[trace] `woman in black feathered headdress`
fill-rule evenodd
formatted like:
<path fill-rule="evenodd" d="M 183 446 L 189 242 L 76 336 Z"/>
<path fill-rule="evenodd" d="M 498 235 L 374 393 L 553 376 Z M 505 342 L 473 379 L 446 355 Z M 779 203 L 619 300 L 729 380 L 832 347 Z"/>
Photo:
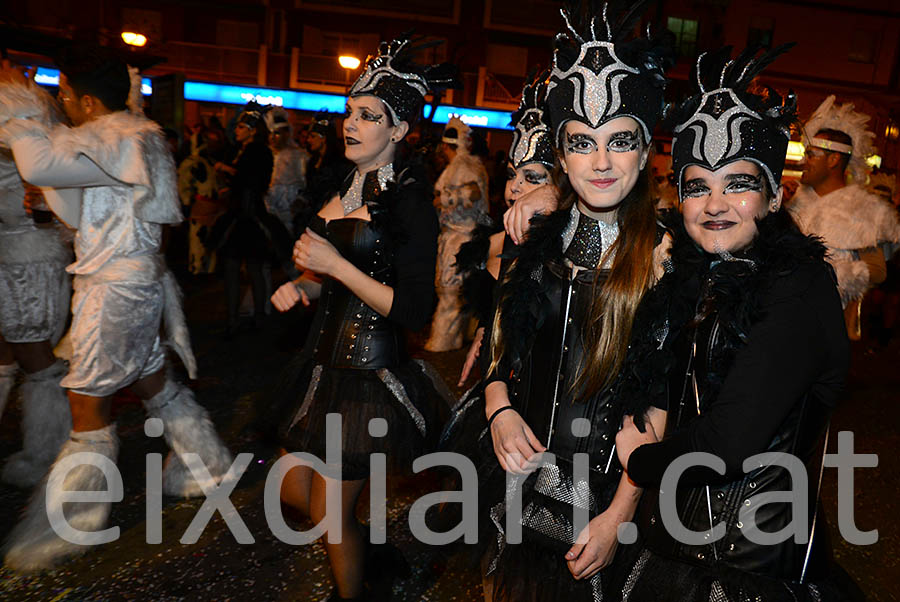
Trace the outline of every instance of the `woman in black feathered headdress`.
<path fill-rule="evenodd" d="M 626 365 L 614 390 L 628 416 L 616 438 L 618 457 L 633 481 L 647 488 L 637 515 L 642 544 L 629 549 L 631 569 L 624 573 L 618 590 L 623 600 L 759 600 L 785 602 L 855 599 L 851 587 L 842 592 L 832 568 L 825 521 L 818 503 L 823 433 L 827 444 L 828 418 L 839 397 L 848 367 L 848 344 L 833 272 L 824 259 L 825 249 L 818 239 L 803 237 L 781 205 L 781 176 L 796 103 L 792 93 L 783 98 L 772 89 L 751 90 L 752 79 L 787 47 L 759 54 L 751 48 L 729 61 L 730 48 L 698 59 L 698 92 L 676 111 L 672 154 L 682 210 L 671 222 L 674 239 L 668 273 L 640 304 Z M 645 424 L 644 414 L 652 407 L 668 410 L 664 433 Z"/>
<path fill-rule="evenodd" d="M 630 519 L 639 493 L 630 485 L 615 461 L 613 442 L 617 425 L 609 419 L 614 403 L 608 388 L 621 366 L 635 308 L 655 279 L 653 256 L 659 240 L 654 205 L 648 185 L 648 162 L 652 132 L 663 111 L 664 54 L 652 39 L 633 35 L 647 2 L 639 2 L 621 10 L 605 5 L 562 11 L 567 28 L 559 35 L 545 89 L 550 139 L 559 161 L 560 210 L 533 220 L 525 242 L 509 248 L 491 323 L 482 411 L 486 417 L 484 486 L 478 494 L 489 504 L 483 513 L 489 520 L 488 531 L 480 534 L 492 544 L 485 557 L 486 589 L 495 601 L 599 600 L 605 597 L 620 524 Z M 521 510 L 515 496 L 507 497 L 509 476 L 521 492 Z"/>
<path fill-rule="evenodd" d="M 330 600 L 363 600 L 367 581 L 371 600 L 388 598 L 391 576 L 396 575 L 404 561 L 384 546 L 369 547 L 368 534 L 356 519 L 356 504 L 370 477 L 383 484 L 384 470 L 409 471 L 415 458 L 427 452 L 436 442 L 449 399 L 438 392 L 431 368 L 409 358 L 405 348 L 405 330 L 419 331 L 428 321 L 433 308 L 438 226 L 430 188 L 420 170 L 396 160 L 398 146 L 421 113 L 425 95 L 435 87 L 453 83 L 450 66 L 423 67 L 412 60 L 422 46 L 405 38 L 381 45 L 350 90 L 342 126 L 347 156 L 355 168 L 334 192 L 323 199 L 293 251 L 294 264 L 304 275 L 280 287 L 272 301 L 281 312 L 316 298 L 320 299 L 304 349 L 287 368 L 275 393 L 282 460 L 276 466 L 284 470 L 280 500 L 323 526 L 325 547 L 336 586 Z M 299 465 L 289 453 L 305 451 L 325 461 L 313 466 Z M 370 526 L 373 538 L 382 537 L 385 526 L 374 516 Z"/>

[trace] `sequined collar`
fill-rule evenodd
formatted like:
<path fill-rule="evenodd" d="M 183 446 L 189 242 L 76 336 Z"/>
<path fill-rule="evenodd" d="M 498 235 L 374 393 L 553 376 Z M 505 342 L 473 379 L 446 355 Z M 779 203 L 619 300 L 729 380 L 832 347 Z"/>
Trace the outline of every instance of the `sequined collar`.
<path fill-rule="evenodd" d="M 344 216 L 359 208 L 376 194 L 386 189 L 389 182 L 393 182 L 395 178 L 393 164 L 387 164 L 377 169 L 366 173 L 364 178 L 357 170 L 353 170 L 352 179 L 348 177 L 349 186 L 342 189 L 341 198 Z"/>
<path fill-rule="evenodd" d="M 609 224 L 601 220 L 596 220 L 578 211 L 577 203 L 572 205 L 568 224 L 562 234 L 564 254 L 567 258 L 577 265 L 589 269 L 601 268 L 606 270 L 611 266 L 615 253 L 611 252 L 607 254 L 602 265 L 598 265 L 605 250 L 610 249 L 617 239 L 619 234 L 618 223 Z"/>

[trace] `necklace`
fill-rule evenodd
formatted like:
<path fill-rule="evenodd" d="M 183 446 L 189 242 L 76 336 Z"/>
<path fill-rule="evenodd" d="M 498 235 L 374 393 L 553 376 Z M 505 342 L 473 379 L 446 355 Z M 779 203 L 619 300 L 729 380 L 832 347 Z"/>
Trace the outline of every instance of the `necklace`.
<path fill-rule="evenodd" d="M 364 190 L 366 182 L 372 172 L 362 175 L 358 170 L 354 172 L 353 180 L 348 190 L 340 199 L 345 216 L 346 215 L 356 210 L 364 204 Z M 384 191 L 387 187 L 388 183 L 394 181 L 395 176 L 392 164 L 388 164 L 378 168 L 374 174 L 377 179 L 379 190 Z"/>

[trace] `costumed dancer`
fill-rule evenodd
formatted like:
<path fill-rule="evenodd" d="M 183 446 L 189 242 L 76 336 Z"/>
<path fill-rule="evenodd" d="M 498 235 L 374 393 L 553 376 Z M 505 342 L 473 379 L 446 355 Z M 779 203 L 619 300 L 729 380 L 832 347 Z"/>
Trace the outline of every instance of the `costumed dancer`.
<path fill-rule="evenodd" d="M 288 258 L 290 251 L 291 237 L 278 218 L 267 211 L 265 199 L 272 175 L 273 155 L 267 144 L 268 134 L 261 106 L 251 101 L 240 114 L 234 128 L 235 138 L 239 145 L 237 153 L 229 163 L 217 163 L 214 168 L 225 177 L 227 184 L 221 193 L 226 199 L 228 211 L 217 220 L 207 241 L 209 247 L 216 250 L 223 263 L 227 318 L 226 339 L 234 336 L 239 331 L 240 287 L 240 266 L 245 265 L 250 278 L 253 300 L 254 322 L 257 327 L 262 325 L 270 289 L 267 283 L 265 264 L 270 260 Z"/>
<path fill-rule="evenodd" d="M 832 270 L 825 260 L 826 249 L 817 239 L 802 235 L 781 205 L 781 179 L 792 122 L 796 121 L 796 99 L 792 92 L 783 98 L 771 88 L 749 91 L 753 78 L 790 45 L 759 54 L 753 47 L 730 61 L 730 47 L 698 59 L 698 93 L 684 102 L 676 112 L 672 153 L 682 212 L 671 216 L 673 243 L 666 276 L 644 297 L 636 317 L 628 357 L 615 392 L 630 414 L 616 438 L 618 456 L 632 480 L 646 488 L 636 520 L 643 545 L 629 547 L 632 568 L 622 574 L 619 593 L 626 601 L 747 600 L 786 602 L 854 599 L 835 592 L 828 579 L 830 551 L 825 520 L 818 502 L 822 436 L 845 381 L 850 353 Z M 664 473 L 674 461 L 693 451 L 713 455 L 720 466 L 689 466 L 675 486 L 660 488 Z M 807 465 L 803 485 L 779 459 L 762 458 L 748 466 L 744 462 L 763 452 L 784 454 Z M 643 422 L 645 411 L 667 409 L 665 433 Z M 763 533 L 772 534 L 789 525 L 803 536 L 779 538 L 779 543 L 759 543 Z M 688 542 L 672 528 L 673 519 L 698 536 Z M 663 516 L 665 507 L 676 509 L 677 519 Z"/>
<path fill-rule="evenodd" d="M 306 167 L 309 160 L 309 154 L 297 147 L 293 139 L 293 133 L 287 112 L 279 107 L 274 107 L 265 112 L 265 119 L 269 134 L 269 144 L 274 156 L 274 163 L 271 182 L 264 201 L 268 211 L 279 219 L 292 236 L 295 212 L 295 204 L 300 194 L 306 187 Z"/>
<path fill-rule="evenodd" d="M 369 478 L 371 454 L 385 453 L 388 469 L 409 470 L 412 460 L 437 443 L 442 418 L 449 406 L 449 395 L 439 376 L 423 362 L 408 359 L 402 331 L 422 329 L 428 322 L 433 305 L 438 222 L 432 202 L 431 189 L 418 167 L 399 163 L 396 149 L 421 113 L 425 95 L 435 84 L 449 84 L 454 70 L 447 65 L 424 67 L 413 62 L 416 44 L 404 39 L 382 44 L 377 56 L 369 57 L 362 73 L 350 89 L 343 126 L 347 158 L 357 166 L 338 191 L 327 198 L 294 249 L 296 267 L 308 272 L 300 279 L 278 289 L 272 301 L 281 312 L 318 296 L 318 306 L 305 347 L 287 371 L 277 394 L 287 403 L 280 432 L 282 452 L 310 452 L 324 459 L 326 455 L 327 415 L 340 414 L 342 466 L 327 464 L 321 473 L 295 463 L 285 475 L 281 491 L 282 501 L 319 523 L 326 509 L 326 489 L 336 484 L 340 491 L 340 510 L 341 544 L 323 538 L 335 584 L 332 600 L 362 600 L 367 557 L 364 531 L 354 515 L 357 501 Z M 395 571 L 400 564 L 379 567 L 383 573 Z"/>
<path fill-rule="evenodd" d="M 547 115 L 543 108 L 549 71 L 542 73 L 524 87 L 519 108 L 511 117 L 511 124 L 514 129 L 512 142 L 506 164 L 506 182 L 504 190 L 504 201 L 509 208 L 522 196 L 541 186 L 552 185 L 551 172 L 555 165 L 556 153 Z M 479 324 L 461 373 L 458 387 L 464 384 L 480 353 L 485 327 L 490 327 L 492 316 L 493 294 L 500 269 L 501 255 L 506 237 L 504 231 L 496 232 L 490 225 L 478 224 L 473 232 L 471 240 L 461 245 L 456 257 L 456 268 L 462 278 L 462 292 L 467 308 L 473 311 Z"/>
<path fill-rule="evenodd" d="M 218 181 L 214 167 L 214 162 L 208 152 L 208 130 L 201 128 L 190 136 L 190 154 L 182 160 L 178 167 L 178 189 L 182 205 L 189 210 L 189 246 L 188 269 L 193 274 L 207 274 L 216 272 L 216 253 L 207 248 L 204 242 L 216 220 L 225 211 L 218 199 Z"/>
<path fill-rule="evenodd" d="M 641 2 L 625 13 L 562 11 L 568 30 L 558 36 L 545 102 L 564 176 L 559 183 L 559 210 L 534 218 L 525 242 L 513 248 L 501 271 L 498 301 L 489 340 L 490 359 L 482 397 L 463 400 L 450 419 L 460 422 L 460 442 L 467 432 L 482 434 L 478 443 L 481 459 L 482 541 L 490 546 L 483 558 L 486 600 L 511 601 L 604 600 L 609 575 L 605 569 L 616 554 L 618 526 L 631 518 L 640 492 L 627 481 L 615 459 L 614 438 L 618 427 L 608 387 L 620 369 L 636 306 L 663 268 L 654 262 L 666 245 L 657 226 L 648 165 L 652 129 L 661 117 L 665 83 L 662 48 L 649 38 L 629 38 L 647 5 Z M 512 510 L 510 492 L 521 491 L 520 514 Z M 521 529 L 521 541 L 509 540 L 510 528 Z"/>
<path fill-rule="evenodd" d="M 104 49 L 77 45 L 65 49 L 58 61 L 61 70 L 59 98 L 74 127 L 51 128 L 33 116 L 40 95 L 9 94 L 10 82 L 24 79 L 18 71 L 6 68 L 2 73 L 0 141 L 10 147 L 23 180 L 41 186 L 51 209 L 64 222 L 75 229 L 75 262 L 66 269 L 74 276 L 73 319 L 70 334 L 73 350 L 68 371 L 60 385 L 67 389 L 73 423 L 71 435 L 58 454 L 56 463 L 77 452 L 94 452 L 116 461 L 119 446 L 114 423 L 109 422 L 112 394 L 127 386 L 141 398 L 150 417 L 161 419 L 165 438 L 172 450 L 163 474 L 163 491 L 169 495 L 186 496 L 199 495 L 228 471 L 231 457 L 214 428 L 205 409 L 196 402 L 189 388 L 168 379 L 159 329 L 162 321 L 167 337 L 181 357 L 191 378 L 197 371 L 180 302 L 180 292 L 160 253 L 163 224 L 178 223 L 182 218 L 177 194 L 174 162 L 159 127 L 140 113 L 140 75 Z M 5 546 L 5 565 L 21 572 L 50 567 L 91 547 L 62 539 L 51 526 L 45 505 L 64 490 L 97 491 L 107 488 L 102 473 L 94 466 L 81 464 L 64 474 L 52 470 L 40 485 Z M 104 528 L 112 505 L 105 500 L 68 504 L 63 511 L 70 526 L 90 533 Z M 202 484 L 185 465 L 191 453 L 197 453 L 209 471 L 210 481 Z"/>
<path fill-rule="evenodd" d="M 455 265 L 460 246 L 472 238 L 474 230 L 478 224 L 490 224 L 488 200 L 488 180 L 486 171 L 480 159 L 471 154 L 471 128 L 455 116 L 449 120 L 442 139 L 442 148 L 450 161 L 435 184 L 435 194 L 439 197 L 441 232 L 438 244 L 438 259 L 436 281 L 438 301 L 431 327 L 431 333 L 424 347 L 429 351 L 438 352 L 459 349 L 463 344 L 468 324 L 469 313 L 463 311 L 462 278 Z"/>
<path fill-rule="evenodd" d="M 828 249 L 828 261 L 834 267 L 850 337 L 854 340 L 861 339 L 860 318 L 861 301 L 866 291 L 886 278 L 886 255 L 893 252 L 900 241 L 900 217 L 891 205 L 865 189 L 867 175 L 870 170 L 865 159 L 874 152 L 872 141 L 874 134 L 866 128 L 869 116 L 855 111 L 852 104 L 836 105 L 833 94 L 820 105 L 803 127 L 806 150 L 800 186 L 788 207 L 794 219 L 803 232 L 821 237 Z"/>
<path fill-rule="evenodd" d="M 347 175 L 355 166 L 344 157 L 344 147 L 336 131 L 334 116 L 327 113 L 318 113 L 313 118 L 309 126 L 306 147 L 310 155 L 306 173 L 306 187 L 303 197 L 303 210 L 298 211 L 293 231 L 299 233 L 303 232 L 312 216 L 322 204 L 330 199 L 326 198 L 339 188 Z"/>
<path fill-rule="evenodd" d="M 33 487 L 47 471 L 71 431 L 71 415 L 65 391 L 59 384 L 66 371 L 65 363 L 54 356 L 53 348 L 63 333 L 68 318 L 71 283 L 65 267 L 71 260 L 71 244 L 64 241 L 66 229 L 55 221 L 45 205 L 40 191 L 22 182 L 9 147 L 0 147 L 0 417 L 10 396 L 19 368 L 25 372 L 25 380 L 21 389 L 23 449 L 11 455 L 4 464 L 0 478 L 6 483 L 25 488 Z M 50 127 L 58 121 L 54 103 L 47 93 L 31 82 L 3 84 L 3 94 L 9 97 L 0 104 L 0 122 L 9 119 L 9 105 L 36 101 L 31 108 L 31 118 Z M 26 197 L 33 198 L 30 215 L 25 206 Z"/>

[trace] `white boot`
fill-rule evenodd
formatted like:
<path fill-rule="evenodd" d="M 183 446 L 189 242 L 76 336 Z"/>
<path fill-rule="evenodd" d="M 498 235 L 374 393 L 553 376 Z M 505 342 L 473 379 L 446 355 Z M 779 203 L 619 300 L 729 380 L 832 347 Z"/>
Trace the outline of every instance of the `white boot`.
<path fill-rule="evenodd" d="M 15 378 L 18 371 L 18 366 L 15 362 L 11 364 L 4 364 L 0 365 L 0 417 L 1 419 L 12 389 L 15 382 Z"/>
<path fill-rule="evenodd" d="M 4 466 L 0 478 L 3 482 L 22 488 L 29 488 L 34 486 L 48 470 L 64 442 L 68 439 L 71 428 L 71 411 L 65 390 L 59 386 L 60 381 L 67 371 L 65 363 L 58 359 L 54 364 L 38 372 L 27 375 L 22 388 L 22 413 L 23 449 L 11 455 Z"/>
<path fill-rule="evenodd" d="M 85 552 L 92 546 L 75 544 L 61 538 L 52 528 L 47 514 L 47 501 L 58 497 L 62 491 L 105 491 L 109 488 L 105 477 L 98 467 L 82 464 L 63 474 L 48 474 L 37 488 L 22 517 L 11 533 L 4 547 L 4 563 L 10 569 L 21 572 L 29 572 L 50 568 L 71 557 Z M 104 455 L 115 462 L 117 457 L 119 444 L 114 424 L 97 430 L 71 433 L 71 437 L 62 447 L 54 465 L 69 455 L 80 452 L 92 452 Z M 105 528 L 111 509 L 111 502 L 71 502 L 64 505 L 64 514 L 71 527 L 86 532 L 100 531 Z"/>
<path fill-rule="evenodd" d="M 162 391 L 152 398 L 143 402 L 149 415 L 162 420 L 164 428 L 164 436 L 171 449 L 163 474 L 163 493 L 178 497 L 191 497 L 204 495 L 202 487 L 187 467 L 183 458 L 186 453 L 196 453 L 211 475 L 210 486 L 219 483 L 230 467 L 232 459 L 231 454 L 218 435 L 207 411 L 195 401 L 193 392 L 185 386 L 168 380 Z"/>

